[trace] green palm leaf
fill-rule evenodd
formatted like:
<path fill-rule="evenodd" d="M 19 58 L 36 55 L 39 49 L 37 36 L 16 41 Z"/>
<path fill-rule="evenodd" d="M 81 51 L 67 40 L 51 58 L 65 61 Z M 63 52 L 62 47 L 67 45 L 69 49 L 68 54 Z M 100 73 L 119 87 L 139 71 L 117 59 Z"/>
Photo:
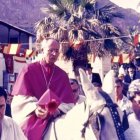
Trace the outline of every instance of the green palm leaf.
<path fill-rule="evenodd" d="M 123 16 L 119 11 L 115 11 L 117 10 L 115 6 L 109 4 L 101 7 L 96 0 L 48 0 L 49 2 L 49 6 L 45 9 L 44 7 L 44 12 L 46 9 L 46 13 L 50 13 L 52 14 L 54 18 L 53 23 L 56 23 L 54 29 L 52 29 L 52 36 L 64 42 L 68 42 L 66 43 L 62 43 L 64 57 L 67 59 L 77 59 L 77 54 L 82 57 L 83 56 L 87 56 L 89 52 L 90 53 L 93 53 L 93 49 L 95 54 L 101 57 L 108 54 L 116 54 L 120 47 L 117 42 L 117 39 L 113 38 L 115 37 L 119 37 L 118 38 L 124 34 L 119 27 L 114 26 L 112 22 L 116 17 L 119 18 L 123 18 Z M 128 38 L 121 38 L 119 40 L 120 40 L 126 43 L 128 42 Z M 81 47 L 75 47 L 75 42 L 80 42 Z M 86 62 L 88 61 L 84 60 L 82 61 Z M 87 57 L 84 58 L 87 59 Z M 94 50 L 93 48 L 94 45 Z"/>

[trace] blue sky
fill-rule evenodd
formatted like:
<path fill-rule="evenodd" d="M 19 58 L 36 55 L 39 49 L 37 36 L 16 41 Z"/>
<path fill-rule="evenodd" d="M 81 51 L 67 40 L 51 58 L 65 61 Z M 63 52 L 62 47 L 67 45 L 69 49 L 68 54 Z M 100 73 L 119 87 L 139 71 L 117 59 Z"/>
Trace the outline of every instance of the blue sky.
<path fill-rule="evenodd" d="M 109 0 L 112 2 L 121 7 L 126 8 L 130 8 L 135 10 L 140 13 L 140 0 Z"/>

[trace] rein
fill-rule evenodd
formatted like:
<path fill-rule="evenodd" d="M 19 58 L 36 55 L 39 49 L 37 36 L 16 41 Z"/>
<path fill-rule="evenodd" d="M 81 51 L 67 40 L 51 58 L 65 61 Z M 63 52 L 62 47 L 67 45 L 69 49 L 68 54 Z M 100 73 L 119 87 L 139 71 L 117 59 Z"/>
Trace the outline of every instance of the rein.
<path fill-rule="evenodd" d="M 89 115 L 87 120 L 84 124 L 83 127 L 84 125 L 84 127 L 81 132 L 82 133 L 82 137 L 86 140 L 85 137 L 85 133 L 87 126 L 91 123 L 89 122 L 93 122 L 94 125 L 92 125 L 92 128 L 95 136 L 97 140 L 100 140 L 100 132 L 102 128 L 102 124 L 100 123 L 101 119 L 101 115 L 100 115 L 103 110 L 106 106 L 105 104 L 102 109 L 101 108 L 100 112 L 95 112 L 97 113 L 93 112 L 90 114 Z M 86 106 L 85 100 L 84 102 L 85 106 Z"/>
<path fill-rule="evenodd" d="M 97 140 L 100 140 L 100 132 L 102 128 L 102 118 L 101 113 L 105 107 L 109 107 L 108 108 L 111 114 L 115 128 L 118 138 L 118 140 L 125 140 L 124 131 L 124 129 L 123 129 L 119 114 L 117 109 L 117 105 L 113 103 L 113 102 L 108 94 L 104 92 L 100 92 L 101 96 L 105 99 L 106 103 L 106 105 L 104 105 L 100 112 L 99 112 L 95 114 L 94 115 L 94 111 L 93 113 L 89 115 L 89 117 L 85 123 L 84 122 L 84 127 L 82 131 L 82 137 L 86 138 L 85 137 L 85 133 L 86 129 L 90 122 L 91 121 L 93 121 L 94 126 L 93 124 L 92 128 L 95 132 L 94 133 Z"/>
<path fill-rule="evenodd" d="M 42 140 L 43 139 L 45 134 L 48 130 L 51 123 L 54 123 L 53 128 L 54 130 L 55 140 L 58 140 L 56 129 L 55 119 L 56 119 L 64 115 L 65 113 L 60 110 L 60 113 L 58 115 L 54 116 L 50 116 L 49 121 L 48 119 L 48 123 L 44 132 L 42 136 Z"/>
<path fill-rule="evenodd" d="M 86 115 L 88 115 L 84 118 L 86 118 L 85 123 L 83 125 L 83 129 L 81 131 L 81 135 L 83 139 L 83 140 L 87 140 L 86 139 L 85 135 L 86 129 L 87 128 L 89 124 L 93 124 L 92 127 L 94 134 L 97 140 L 100 140 L 101 138 L 100 131 L 101 133 L 103 123 L 101 122 L 105 121 L 102 119 L 104 119 L 101 114 L 105 107 L 109 107 L 108 108 L 110 111 L 114 124 L 118 138 L 118 140 L 125 140 L 123 127 L 122 127 L 119 114 L 118 113 L 117 108 L 115 107 L 117 107 L 112 101 L 108 94 L 104 93 L 106 92 L 101 92 L 103 93 L 100 93 L 104 99 L 105 99 L 106 103 L 100 110 L 100 112 L 94 112 L 90 113 L 88 108 L 87 107 L 86 101 L 83 102 L 83 106 L 85 114 Z M 63 115 L 62 111 L 58 116 L 54 117 L 51 119 L 54 124 L 53 126 L 55 138 L 55 140 L 59 140 L 58 139 L 56 128 L 55 119 L 62 116 Z"/>
<path fill-rule="evenodd" d="M 117 135 L 119 140 L 125 140 L 124 131 L 124 129 L 123 129 L 119 114 L 117 109 L 117 105 L 113 103 L 113 102 L 108 94 L 104 92 L 99 92 L 101 96 L 105 99 L 106 103 L 106 105 L 110 111 L 113 121 L 116 131 Z"/>

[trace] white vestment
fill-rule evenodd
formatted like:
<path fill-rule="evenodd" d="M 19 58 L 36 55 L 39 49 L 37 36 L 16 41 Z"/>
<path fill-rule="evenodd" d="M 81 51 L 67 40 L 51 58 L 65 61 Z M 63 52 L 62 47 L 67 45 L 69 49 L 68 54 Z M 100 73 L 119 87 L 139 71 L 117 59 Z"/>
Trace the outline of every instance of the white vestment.
<path fill-rule="evenodd" d="M 128 116 L 129 127 L 125 132 L 125 134 L 126 140 L 140 140 L 140 121 L 136 119 L 135 114 L 133 113 Z"/>
<path fill-rule="evenodd" d="M 127 114 L 129 114 L 133 112 L 132 108 L 132 104 L 130 100 L 125 96 L 123 96 L 123 97 L 120 101 L 119 99 L 117 103 L 121 110 L 124 111 L 125 110 Z"/>
<path fill-rule="evenodd" d="M 3 120 L 2 121 L 2 129 L 1 140 L 27 140 L 27 139 L 24 135 L 22 131 L 19 126 L 14 122 L 16 121 L 13 121 L 13 119 L 7 116 L 4 116 Z"/>
<path fill-rule="evenodd" d="M 12 101 L 11 106 L 12 116 L 13 118 L 20 127 L 24 122 L 30 113 L 31 114 L 36 108 L 37 102 L 38 102 L 37 98 L 33 97 L 24 96 L 22 95 L 17 95 L 19 96 L 14 96 L 13 100 Z M 58 108 L 60 110 L 64 112 L 65 113 L 66 113 L 75 105 L 72 103 L 67 104 L 65 103 L 61 103 Z"/>

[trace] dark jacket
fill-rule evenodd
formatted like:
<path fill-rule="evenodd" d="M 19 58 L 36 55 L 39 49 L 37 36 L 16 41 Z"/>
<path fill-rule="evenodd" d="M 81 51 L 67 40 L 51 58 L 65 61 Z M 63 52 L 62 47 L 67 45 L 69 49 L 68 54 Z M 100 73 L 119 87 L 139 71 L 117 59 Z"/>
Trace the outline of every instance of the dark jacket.
<path fill-rule="evenodd" d="M 92 73 L 92 82 L 93 84 L 102 86 L 102 83 L 99 73 Z"/>

